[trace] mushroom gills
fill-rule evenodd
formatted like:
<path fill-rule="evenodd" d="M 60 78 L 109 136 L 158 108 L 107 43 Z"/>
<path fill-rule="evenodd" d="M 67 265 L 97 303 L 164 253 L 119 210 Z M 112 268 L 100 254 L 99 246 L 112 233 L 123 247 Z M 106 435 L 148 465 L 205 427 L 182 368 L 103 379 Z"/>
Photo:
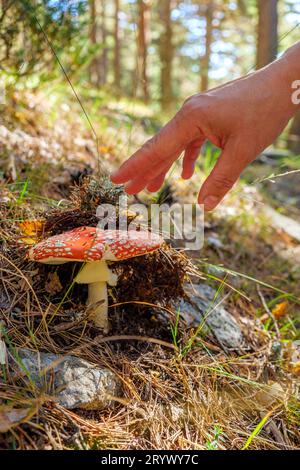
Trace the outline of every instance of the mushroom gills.
<path fill-rule="evenodd" d="M 112 272 L 109 268 L 105 260 L 99 260 L 101 261 L 86 262 L 81 269 L 77 275 L 75 281 L 80 284 L 88 284 L 93 283 L 99 281 L 103 281 L 107 282 L 110 286 L 116 286 L 118 278 L 118 276 Z"/>

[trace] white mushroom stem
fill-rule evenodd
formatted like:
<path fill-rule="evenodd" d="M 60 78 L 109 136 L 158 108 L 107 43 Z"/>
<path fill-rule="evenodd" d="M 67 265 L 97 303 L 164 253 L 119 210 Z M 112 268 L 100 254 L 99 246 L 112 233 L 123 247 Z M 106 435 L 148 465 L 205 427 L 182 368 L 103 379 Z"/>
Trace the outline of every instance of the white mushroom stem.
<path fill-rule="evenodd" d="M 117 285 L 117 277 L 108 267 L 106 261 L 102 260 L 100 261 L 87 262 L 78 274 L 75 280 L 77 283 L 84 284 L 88 284 L 88 297 L 87 304 L 90 308 L 92 318 L 97 326 L 105 331 L 108 331 L 108 307 L 107 284 L 112 285 Z"/>
<path fill-rule="evenodd" d="M 91 315 L 93 319 L 96 326 L 104 330 L 104 331 L 108 331 L 108 302 L 107 287 L 107 283 L 102 281 L 91 283 L 88 286 L 88 295 L 87 304 L 91 309 Z"/>

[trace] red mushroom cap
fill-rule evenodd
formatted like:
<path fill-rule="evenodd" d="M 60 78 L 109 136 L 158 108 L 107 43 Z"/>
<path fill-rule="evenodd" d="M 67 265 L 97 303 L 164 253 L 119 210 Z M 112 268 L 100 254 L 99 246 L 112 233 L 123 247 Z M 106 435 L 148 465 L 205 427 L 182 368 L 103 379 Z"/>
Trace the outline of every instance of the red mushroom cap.
<path fill-rule="evenodd" d="M 46 263 L 58 261 L 94 261 L 101 260 L 114 261 L 121 260 L 150 253 L 158 249 L 162 244 L 164 240 L 159 236 L 153 233 L 146 231 L 133 231 L 101 230 L 94 227 L 80 227 L 59 235 L 53 236 L 39 243 L 30 249 L 29 254 L 29 259 Z"/>

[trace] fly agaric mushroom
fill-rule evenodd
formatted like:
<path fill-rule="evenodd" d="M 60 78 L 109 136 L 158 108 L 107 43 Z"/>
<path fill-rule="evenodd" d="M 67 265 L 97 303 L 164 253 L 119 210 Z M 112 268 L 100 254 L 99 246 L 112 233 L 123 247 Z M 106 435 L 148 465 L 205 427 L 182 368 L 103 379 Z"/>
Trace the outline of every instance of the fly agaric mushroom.
<path fill-rule="evenodd" d="M 53 236 L 37 244 L 29 250 L 29 259 L 46 264 L 61 264 L 72 261 L 86 262 L 74 280 L 80 284 L 88 284 L 88 297 L 87 304 L 90 308 L 96 326 L 108 331 L 108 309 L 107 284 L 116 286 L 117 276 L 108 268 L 107 261 L 119 261 L 153 252 L 160 248 L 164 240 L 156 234 L 146 231 L 101 230 L 94 227 L 80 227 L 59 235 Z"/>

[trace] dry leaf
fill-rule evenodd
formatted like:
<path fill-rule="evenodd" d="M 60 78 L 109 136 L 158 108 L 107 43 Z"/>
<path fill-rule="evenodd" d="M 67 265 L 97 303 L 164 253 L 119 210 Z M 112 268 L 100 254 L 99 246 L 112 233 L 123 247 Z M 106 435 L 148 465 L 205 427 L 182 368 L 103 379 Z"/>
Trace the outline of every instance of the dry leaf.
<path fill-rule="evenodd" d="M 296 341 L 294 341 L 291 345 L 291 356 L 290 367 L 292 372 L 297 375 L 300 375 L 300 341 L 298 340 Z"/>
<path fill-rule="evenodd" d="M 19 225 L 20 229 L 23 234 L 24 235 L 28 237 L 37 237 L 41 235 L 43 230 L 44 224 L 44 220 L 40 220 L 36 219 L 38 220 L 25 220 L 19 223 Z"/>
<path fill-rule="evenodd" d="M 26 237 L 22 237 L 19 241 L 19 242 L 29 246 L 37 243 L 38 239 L 42 234 L 43 229 L 44 225 L 44 220 L 40 220 L 36 219 L 38 220 L 25 220 L 19 223 L 19 227 L 22 233 Z"/>
<path fill-rule="evenodd" d="M 47 279 L 45 286 L 45 290 L 50 294 L 55 294 L 59 292 L 63 289 L 63 287 L 61 283 L 58 275 L 57 272 L 51 272 L 53 273 L 49 273 Z"/>
<path fill-rule="evenodd" d="M 300 375 L 300 361 L 298 362 L 296 362 L 291 364 L 292 372 L 297 375 Z"/>
<path fill-rule="evenodd" d="M 276 319 L 277 319 L 281 318 L 287 314 L 288 307 L 289 305 L 288 301 L 283 301 L 275 306 L 272 310 L 272 313 Z"/>
<path fill-rule="evenodd" d="M 29 246 L 31 245 L 35 245 L 37 243 L 37 239 L 35 238 L 31 238 L 27 237 L 25 238 L 21 238 L 18 242 Z"/>
<path fill-rule="evenodd" d="M 274 382 L 269 385 L 263 388 L 256 393 L 256 400 L 262 405 L 266 407 L 271 406 L 274 402 L 278 400 L 282 400 L 284 396 L 284 391 L 282 387 L 279 383 L 275 382 Z"/>
<path fill-rule="evenodd" d="M 109 152 L 110 148 L 106 146 L 101 146 L 100 145 L 99 150 L 101 153 L 105 153 Z"/>

